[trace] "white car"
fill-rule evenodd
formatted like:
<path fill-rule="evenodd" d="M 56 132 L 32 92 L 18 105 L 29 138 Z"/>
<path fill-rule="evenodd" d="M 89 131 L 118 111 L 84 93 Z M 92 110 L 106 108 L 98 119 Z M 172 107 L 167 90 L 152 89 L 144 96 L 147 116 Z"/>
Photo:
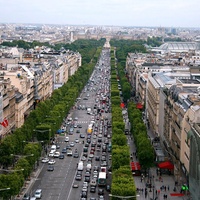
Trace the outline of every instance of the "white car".
<path fill-rule="evenodd" d="M 42 163 L 46 163 L 49 162 L 49 158 L 45 157 L 47 158 L 43 158 L 42 161 Z"/>
<path fill-rule="evenodd" d="M 71 142 L 70 145 L 70 147 L 74 147 L 75 143 L 74 145 L 74 142 Z"/>
<path fill-rule="evenodd" d="M 55 152 L 54 155 L 54 157 L 58 158 L 60 156 L 60 152 Z"/>
<path fill-rule="evenodd" d="M 50 151 L 49 156 L 49 157 L 53 157 L 54 156 L 54 152 L 56 151 Z"/>
<path fill-rule="evenodd" d="M 75 139 L 75 142 L 78 143 L 79 143 L 79 139 Z"/>
<path fill-rule="evenodd" d="M 65 137 L 65 142 L 69 142 L 69 137 Z"/>
<path fill-rule="evenodd" d="M 56 161 L 52 159 L 50 160 L 49 160 L 48 164 L 52 165 L 56 163 Z"/>

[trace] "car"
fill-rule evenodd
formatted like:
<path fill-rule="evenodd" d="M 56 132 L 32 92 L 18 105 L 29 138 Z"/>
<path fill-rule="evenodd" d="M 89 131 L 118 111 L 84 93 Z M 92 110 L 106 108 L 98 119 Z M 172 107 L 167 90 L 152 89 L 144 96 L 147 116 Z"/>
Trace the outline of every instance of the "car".
<path fill-rule="evenodd" d="M 104 200 L 104 196 L 102 195 L 100 195 L 98 200 Z"/>
<path fill-rule="evenodd" d="M 75 116 L 74 121 L 78 121 L 78 117 L 76 117 Z"/>
<path fill-rule="evenodd" d="M 85 182 L 90 182 L 90 177 L 89 176 L 85 176 L 84 179 Z"/>
<path fill-rule="evenodd" d="M 75 180 L 82 180 L 82 175 L 78 174 L 75 176 Z"/>
<path fill-rule="evenodd" d="M 106 185 L 106 189 L 109 193 L 111 190 L 111 189 L 110 185 Z"/>
<path fill-rule="evenodd" d="M 80 196 L 82 197 L 80 198 L 87 198 L 87 192 L 83 191 L 82 191 Z"/>
<path fill-rule="evenodd" d="M 47 156 L 52 157 L 54 156 L 54 152 L 56 151 L 50 151 L 49 155 Z"/>
<path fill-rule="evenodd" d="M 76 128 L 77 128 L 77 124 L 75 123 L 73 127 Z"/>
<path fill-rule="evenodd" d="M 79 128 L 77 131 L 76 129 L 76 133 L 80 133 L 80 132 Z"/>
<path fill-rule="evenodd" d="M 77 125 L 78 128 L 82 128 L 82 125 L 80 124 Z"/>
<path fill-rule="evenodd" d="M 56 145 L 56 149 L 60 149 L 60 147 L 57 143 Z"/>
<path fill-rule="evenodd" d="M 75 142 L 78 143 L 79 143 L 79 139 L 75 139 Z"/>
<path fill-rule="evenodd" d="M 98 200 L 94 197 L 90 197 L 90 199 L 88 200 Z"/>
<path fill-rule="evenodd" d="M 101 159 L 101 161 L 106 161 L 106 156 L 102 156 Z"/>
<path fill-rule="evenodd" d="M 93 193 L 97 192 L 96 191 L 96 187 L 95 186 L 91 186 L 90 188 L 90 192 Z"/>
<path fill-rule="evenodd" d="M 101 164 L 101 166 L 107 166 L 107 162 L 105 161 L 104 160 Z"/>
<path fill-rule="evenodd" d="M 64 159 L 64 154 L 60 154 L 58 158 L 60 159 Z"/>
<path fill-rule="evenodd" d="M 85 134 L 80 134 L 80 138 L 85 138 Z"/>
<path fill-rule="evenodd" d="M 79 153 L 78 152 L 74 152 L 74 153 L 73 157 L 76 158 L 80 157 L 79 156 Z"/>
<path fill-rule="evenodd" d="M 100 156 L 96 156 L 95 159 L 95 161 L 100 161 Z"/>
<path fill-rule="evenodd" d="M 100 188 L 98 190 L 98 195 L 104 195 L 104 190 Z"/>
<path fill-rule="evenodd" d="M 89 143 L 85 143 L 85 147 L 89 147 Z"/>
<path fill-rule="evenodd" d="M 79 184 L 77 183 L 73 183 L 72 187 L 74 188 L 78 188 L 79 186 Z"/>
<path fill-rule="evenodd" d="M 27 193 L 25 193 L 22 200 L 30 200 L 30 195 Z"/>
<path fill-rule="evenodd" d="M 89 158 L 93 158 L 94 156 L 94 154 L 89 154 Z"/>
<path fill-rule="evenodd" d="M 63 148 L 62 151 L 62 153 L 67 153 L 67 149 L 65 148 Z"/>
<path fill-rule="evenodd" d="M 49 162 L 49 158 L 46 157 L 42 159 L 42 163 L 46 163 Z"/>
<path fill-rule="evenodd" d="M 34 194 L 34 195 L 36 198 L 37 199 L 41 199 L 42 195 L 42 189 L 37 189 Z"/>
<path fill-rule="evenodd" d="M 74 147 L 75 143 L 74 145 L 74 142 L 71 142 L 70 145 L 70 147 Z"/>
<path fill-rule="evenodd" d="M 29 199 L 31 200 L 36 200 L 36 196 L 35 198 L 34 196 Z"/>
<path fill-rule="evenodd" d="M 82 156 L 81 159 L 83 161 L 87 160 L 86 159 L 86 157 Z"/>
<path fill-rule="evenodd" d="M 65 142 L 69 142 L 69 137 L 65 137 Z"/>
<path fill-rule="evenodd" d="M 82 188 L 82 192 L 87 192 L 88 191 L 88 187 L 84 186 Z"/>
<path fill-rule="evenodd" d="M 52 165 L 56 163 L 56 161 L 52 159 L 50 160 L 49 160 L 48 164 L 51 165 Z"/>
<path fill-rule="evenodd" d="M 50 165 L 49 165 L 47 169 L 47 171 L 54 171 L 54 166 Z"/>
<path fill-rule="evenodd" d="M 60 152 L 55 152 L 53 157 L 56 158 L 58 158 L 60 156 Z"/>
<path fill-rule="evenodd" d="M 83 100 L 88 100 L 88 98 L 86 97 L 84 97 Z"/>

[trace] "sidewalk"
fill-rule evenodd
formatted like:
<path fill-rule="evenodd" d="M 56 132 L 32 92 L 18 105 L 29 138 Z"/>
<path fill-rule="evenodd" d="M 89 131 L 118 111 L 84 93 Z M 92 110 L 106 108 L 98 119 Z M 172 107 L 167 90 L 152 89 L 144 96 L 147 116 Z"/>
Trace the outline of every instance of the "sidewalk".
<path fill-rule="evenodd" d="M 155 167 L 151 168 L 149 173 L 151 178 L 151 183 L 154 188 L 150 188 L 152 189 L 146 187 L 146 183 L 148 182 L 148 177 L 141 178 L 141 176 L 134 176 L 134 178 L 135 184 L 137 189 L 138 187 L 138 195 L 137 200 L 165 200 L 163 199 L 170 200 L 188 200 L 189 196 L 186 195 L 182 196 L 172 196 L 169 194 L 180 193 L 181 187 L 182 186 L 176 186 L 176 192 L 173 191 L 175 186 L 175 179 L 174 175 L 170 175 L 164 174 L 162 176 L 162 181 L 159 181 L 159 176 L 157 176 L 157 169 L 158 168 Z M 130 136 L 127 136 L 127 140 L 130 147 L 130 153 L 135 152 L 136 152 L 136 148 L 134 142 Z M 148 130 L 148 134 L 150 138 L 154 138 L 155 137 L 151 131 L 152 130 Z M 134 154 L 133 157 L 133 162 L 138 162 L 138 160 Z M 145 189 L 147 190 L 147 194 L 145 199 Z M 167 194 L 167 198 L 164 198 L 164 194 L 166 196 Z M 142 191 L 143 188 L 143 193 Z"/>
<path fill-rule="evenodd" d="M 24 196 L 25 193 L 29 194 L 30 193 L 30 189 L 31 189 L 33 185 L 40 173 L 43 168 L 44 165 L 42 164 L 40 164 L 36 170 L 32 172 L 30 177 L 29 179 L 25 181 L 24 185 L 21 190 L 18 196 L 17 194 L 14 198 L 14 200 L 22 200 Z"/>

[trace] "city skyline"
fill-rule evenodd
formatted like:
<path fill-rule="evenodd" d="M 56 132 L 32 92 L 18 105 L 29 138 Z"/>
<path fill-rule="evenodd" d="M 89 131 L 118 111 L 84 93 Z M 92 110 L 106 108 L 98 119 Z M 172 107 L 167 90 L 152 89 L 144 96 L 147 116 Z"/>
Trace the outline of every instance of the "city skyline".
<path fill-rule="evenodd" d="M 102 0 L 95 0 L 97 1 L 87 0 L 83 1 L 79 0 L 72 1 L 64 0 L 55 1 L 49 0 L 45 0 L 41 1 L 37 0 L 31 2 L 31 4 L 25 0 L 8 1 L 0 0 L 1 8 L 1 19 L 0 23 L 20 23 L 43 24 L 60 24 L 83 25 L 99 25 L 122 26 L 140 26 L 183 27 L 199 28 L 199 24 L 198 20 L 200 16 L 198 9 L 200 6 L 200 2 L 196 0 L 187 1 L 175 0 L 170 0 L 161 3 L 157 0 L 150 0 L 152 1 L 144 0 L 141 1 L 137 0 L 108 0 L 110 1 Z"/>

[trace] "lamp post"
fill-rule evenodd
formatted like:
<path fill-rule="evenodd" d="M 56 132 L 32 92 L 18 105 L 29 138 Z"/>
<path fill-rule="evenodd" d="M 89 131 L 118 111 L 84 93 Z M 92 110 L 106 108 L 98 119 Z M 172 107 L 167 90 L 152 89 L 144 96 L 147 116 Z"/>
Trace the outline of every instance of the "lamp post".
<path fill-rule="evenodd" d="M 110 197 L 114 197 L 118 198 L 122 200 L 131 199 L 129 198 L 139 197 L 141 195 L 131 196 L 121 196 L 109 194 Z"/>
<path fill-rule="evenodd" d="M 17 172 L 24 171 L 24 169 L 20 169 L 12 170 L 4 169 L 0 169 L 0 171 L 9 172 L 7 173 L 12 172 Z"/>
<path fill-rule="evenodd" d="M 0 189 L 0 191 L 3 191 L 10 190 L 10 188 L 4 188 Z"/>

